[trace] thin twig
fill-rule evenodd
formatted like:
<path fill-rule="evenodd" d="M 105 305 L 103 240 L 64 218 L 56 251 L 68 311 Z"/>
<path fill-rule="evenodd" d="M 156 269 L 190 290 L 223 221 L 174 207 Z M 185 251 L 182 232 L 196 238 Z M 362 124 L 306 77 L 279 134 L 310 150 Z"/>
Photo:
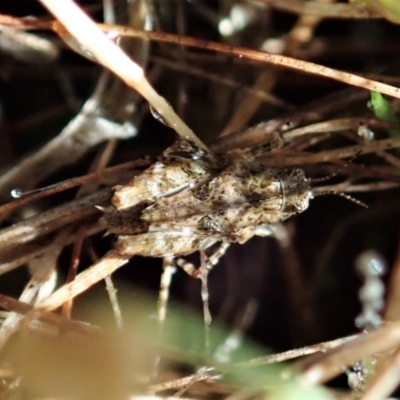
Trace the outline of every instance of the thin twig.
<path fill-rule="evenodd" d="M 116 323 L 118 329 L 121 330 L 123 329 L 123 321 L 121 309 L 118 300 L 117 294 L 117 290 L 114 285 L 112 280 L 111 275 L 105 277 L 105 281 L 107 293 L 108 293 L 113 312 Z"/>
<path fill-rule="evenodd" d="M 285 361 L 296 358 L 301 357 L 319 352 L 324 352 L 329 349 L 334 348 L 343 344 L 351 341 L 360 336 L 358 335 L 353 335 L 343 338 L 341 338 L 326 342 L 319 343 L 314 345 L 304 347 L 280 353 L 270 355 L 239 363 L 239 367 L 255 367 L 268 364 Z"/>
<path fill-rule="evenodd" d="M 18 313 L 24 315 L 31 313 L 32 317 L 51 324 L 65 328 L 71 329 L 79 332 L 93 334 L 93 333 L 97 334 L 101 331 L 96 327 L 92 326 L 87 323 L 84 323 L 77 321 L 67 319 L 57 314 L 53 313 L 46 312 L 41 310 L 36 310 L 33 306 L 10 297 L 2 294 L 0 294 L 0 307 L 9 311 Z"/>
<path fill-rule="evenodd" d="M 186 36 L 184 37 L 177 35 L 161 32 L 152 32 L 137 30 L 116 25 L 98 24 L 105 32 L 113 31 L 123 36 L 143 38 L 163 42 L 171 43 L 210 50 L 217 52 L 239 57 L 245 59 L 255 60 L 300 71 L 317 75 L 328 78 L 354 86 L 360 87 L 369 90 L 373 90 L 393 97 L 400 98 L 400 89 L 392 86 L 375 81 L 347 72 L 337 70 L 310 62 L 296 59 L 287 56 L 274 54 L 242 47 L 236 47 L 217 42 L 212 42 Z"/>
<path fill-rule="evenodd" d="M 162 100 L 158 99 L 158 96 L 145 80 L 143 74 L 143 70 L 135 64 L 116 46 L 111 47 L 112 42 L 103 35 L 99 35 L 99 30 L 94 30 L 96 24 L 92 21 L 76 6 L 71 7 L 72 2 L 68 0 L 61 2 L 54 0 L 41 0 L 60 20 L 65 26 L 78 40 L 84 46 L 105 66 L 122 78 L 127 84 L 135 87 L 173 128 L 183 137 L 189 138 L 194 134 L 189 132 L 179 124 L 175 125 L 178 120 L 169 113 L 164 112 L 171 107 Z M 198 48 L 206 49 L 246 59 L 259 61 L 325 77 L 369 90 L 373 90 L 400 99 L 400 89 L 386 84 L 346 72 L 309 62 L 288 57 L 241 47 L 237 47 L 190 37 L 161 32 L 150 32 L 117 25 L 97 24 L 104 32 L 113 32 L 122 36 L 141 38 Z M 36 24 L 31 20 L 18 19 L 5 15 L 0 15 L 0 23 L 9 24 L 15 27 L 33 28 Z M 41 24 L 37 22 L 38 27 L 51 27 L 62 36 L 69 35 L 55 21 L 52 25 L 48 22 Z M 75 21 L 76 10 L 79 10 L 79 19 Z M 85 34 L 85 29 L 90 26 L 90 33 Z M 132 74 L 131 67 L 138 75 Z M 68 4 L 65 9 L 61 4 Z M 81 29 L 79 21 L 84 24 Z M 117 49 L 124 55 L 118 54 Z M 62 15 L 68 11 L 69 14 Z M 69 20 L 67 25 L 65 19 Z M 92 45 L 92 41 L 97 45 Z M 117 56 L 115 60 L 112 56 Z M 122 61 L 122 65 L 118 65 Z"/>
<path fill-rule="evenodd" d="M 86 230 L 84 226 L 83 226 L 78 229 L 76 235 L 76 239 L 74 243 L 71 260 L 71 262 L 67 277 L 67 283 L 71 282 L 75 279 L 80 261 L 80 256 L 82 249 L 82 245 L 86 235 Z M 71 314 L 73 303 L 73 298 L 64 303 L 62 307 L 61 314 L 67 318 L 71 318 Z"/>
<path fill-rule="evenodd" d="M 302 373 L 302 379 L 309 384 L 320 384 L 328 381 L 343 372 L 343 368 L 351 365 L 368 355 L 387 352 L 399 346 L 400 340 L 400 322 L 384 325 L 380 328 L 370 333 L 361 335 L 356 339 L 312 359 L 307 361 Z"/>
<path fill-rule="evenodd" d="M 38 215 L 19 222 L 11 226 L 0 231 L 0 254 L 8 253 L 21 244 L 29 242 L 47 235 L 68 224 L 78 222 L 82 222 L 83 219 L 99 213 L 95 206 L 102 205 L 105 201 L 109 200 L 112 191 L 111 188 L 105 188 L 91 195 L 72 201 L 68 203 L 44 212 Z"/>
<path fill-rule="evenodd" d="M 352 146 L 331 150 L 321 151 L 317 153 L 313 154 L 308 153 L 303 156 L 291 156 L 285 155 L 284 165 L 286 166 L 303 165 L 327 162 L 339 159 L 353 157 L 373 153 L 378 151 L 394 149 L 400 147 L 400 138 L 390 138 L 382 140 L 370 142 L 359 145 Z M 272 158 L 262 160 L 262 164 L 266 166 L 276 166 L 276 162 L 280 157 L 270 157 Z"/>
<path fill-rule="evenodd" d="M 360 5 L 358 8 L 356 5 L 348 4 L 326 4 L 315 1 L 291 0 L 256 0 L 256 2 L 265 4 L 280 10 L 302 15 L 310 15 L 317 16 L 321 18 L 362 19 L 381 18 L 381 15 Z"/>

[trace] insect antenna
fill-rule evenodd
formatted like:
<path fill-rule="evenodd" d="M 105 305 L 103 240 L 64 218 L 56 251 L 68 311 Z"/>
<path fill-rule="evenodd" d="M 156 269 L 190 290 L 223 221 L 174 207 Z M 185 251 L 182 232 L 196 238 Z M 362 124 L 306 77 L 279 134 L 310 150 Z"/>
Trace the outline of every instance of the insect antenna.
<path fill-rule="evenodd" d="M 346 170 L 351 162 L 360 154 L 357 153 L 354 155 L 345 162 L 344 164 L 339 166 L 336 172 L 333 172 L 325 176 L 317 178 L 311 178 L 310 177 L 309 182 L 314 183 L 323 182 L 335 177 L 341 172 L 346 171 Z"/>
<path fill-rule="evenodd" d="M 336 190 L 322 189 L 314 188 L 313 191 L 313 195 L 314 197 L 324 195 L 337 195 L 363 207 L 368 208 L 368 206 L 364 203 L 358 200 L 351 196 L 344 193 L 345 192 L 340 192 Z M 309 178 L 309 182 L 312 183 L 318 183 L 326 181 L 331 179 L 332 178 L 337 176 L 337 172 L 334 172 L 330 174 L 323 177 L 315 178 Z M 341 167 L 338 172 L 340 172 L 343 168 Z M 344 166 L 345 167 L 347 166 L 347 162 Z"/>
<path fill-rule="evenodd" d="M 322 177 L 316 178 L 310 178 L 308 179 L 310 183 L 315 183 L 324 182 L 330 180 L 332 178 L 337 176 L 336 172 Z"/>
<path fill-rule="evenodd" d="M 22 206 L 45 197 L 82 185 L 93 182 L 99 181 L 103 178 L 114 175 L 118 172 L 132 169 L 138 167 L 146 167 L 151 164 L 151 160 L 147 159 L 140 159 L 110 167 L 98 172 L 91 173 L 81 176 L 73 178 L 44 187 L 28 191 L 22 191 L 18 188 L 15 188 L 10 191 L 10 196 L 15 200 L 9 203 L 6 203 L 0 206 L 0 215 L 6 212 L 10 212 Z"/>
<path fill-rule="evenodd" d="M 341 192 L 334 190 L 322 190 L 318 191 L 318 189 L 314 189 L 313 192 L 313 196 L 315 197 L 325 195 L 337 195 L 363 207 L 368 208 L 368 205 L 367 205 L 359 200 L 356 199 L 351 196 L 344 193 L 345 192 Z"/>

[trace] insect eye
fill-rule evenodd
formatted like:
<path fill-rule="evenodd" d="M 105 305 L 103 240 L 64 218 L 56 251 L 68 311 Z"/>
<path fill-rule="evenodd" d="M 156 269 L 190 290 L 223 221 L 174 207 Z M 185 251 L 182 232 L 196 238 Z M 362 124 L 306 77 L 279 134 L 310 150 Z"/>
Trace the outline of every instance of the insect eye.
<path fill-rule="evenodd" d="M 170 160 L 206 160 L 210 161 L 211 157 L 209 153 L 200 148 L 193 143 L 189 141 L 182 140 L 177 142 L 165 151 L 162 155 Z"/>
<path fill-rule="evenodd" d="M 290 177 L 293 180 L 300 181 L 300 182 L 305 180 L 305 174 L 303 170 L 299 169 L 296 169 L 291 172 Z"/>
<path fill-rule="evenodd" d="M 207 199 L 211 198 L 215 190 L 215 180 L 213 180 L 208 183 L 201 186 L 200 187 L 193 191 L 193 196 L 197 199 L 203 201 L 207 200 Z"/>
<path fill-rule="evenodd" d="M 308 199 L 301 199 L 293 204 L 293 211 L 297 213 L 298 213 L 302 212 L 308 208 Z"/>

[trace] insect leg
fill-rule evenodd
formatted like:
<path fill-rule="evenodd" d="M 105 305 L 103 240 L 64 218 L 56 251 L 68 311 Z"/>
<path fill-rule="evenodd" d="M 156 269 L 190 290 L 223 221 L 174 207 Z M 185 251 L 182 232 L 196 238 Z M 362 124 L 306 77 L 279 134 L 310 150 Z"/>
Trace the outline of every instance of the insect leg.
<path fill-rule="evenodd" d="M 159 326 L 162 327 L 166 317 L 168 298 L 169 300 L 169 292 L 172 279 L 173 276 L 176 271 L 176 268 L 173 262 L 173 257 L 163 257 L 163 272 L 161 277 L 160 286 L 158 305 L 158 318 Z"/>
<path fill-rule="evenodd" d="M 279 133 L 280 132 L 272 132 L 267 138 L 265 142 L 252 148 L 248 150 L 247 151 L 250 156 L 255 157 L 260 156 L 276 148 L 280 148 L 284 146 L 284 141 L 282 137 Z"/>
<path fill-rule="evenodd" d="M 200 278 L 200 273 L 198 269 L 194 266 L 194 264 L 187 261 L 183 258 L 178 258 L 175 263 L 180 267 L 189 275 L 192 277 L 197 279 Z"/>
<path fill-rule="evenodd" d="M 208 279 L 208 274 L 210 270 L 207 266 L 207 257 L 204 251 L 200 251 L 201 264 L 199 270 L 200 270 L 201 288 L 201 294 L 203 305 L 204 326 L 205 330 L 205 344 L 206 354 L 209 355 L 210 345 L 210 328 L 212 319 L 209 307 L 209 302 Z"/>
<path fill-rule="evenodd" d="M 163 330 L 166 317 L 169 296 L 170 294 L 170 287 L 173 275 L 176 271 L 176 268 L 173 262 L 173 257 L 163 257 L 163 271 L 161 276 L 160 285 L 158 304 L 158 339 L 162 339 Z M 160 360 L 160 355 L 156 354 L 154 361 L 154 364 L 152 372 L 152 378 L 154 379 L 157 377 L 159 368 Z"/>
<path fill-rule="evenodd" d="M 219 262 L 220 258 L 224 255 L 230 244 L 227 240 L 223 240 L 220 245 L 220 247 L 204 261 L 204 268 L 206 268 L 208 272 Z M 182 268 L 186 273 L 194 278 L 201 279 L 201 269 L 194 266 L 194 264 L 189 262 L 182 258 L 178 258 L 175 264 Z"/>
<path fill-rule="evenodd" d="M 205 344 L 207 355 L 210 349 L 210 328 L 212 319 L 209 307 L 208 275 L 211 270 L 213 266 L 217 264 L 219 260 L 225 253 L 230 244 L 227 240 L 222 241 L 220 246 L 208 259 L 204 251 L 200 251 L 201 261 L 201 265 L 199 269 L 200 273 L 200 277 L 202 284 L 201 290 L 201 294 L 203 305 L 203 311 L 205 327 Z"/>
<path fill-rule="evenodd" d="M 220 247 L 209 257 L 207 262 L 206 263 L 206 267 L 209 271 L 218 263 L 220 259 L 225 253 L 230 245 L 230 244 L 227 240 L 223 240 L 221 243 Z"/>

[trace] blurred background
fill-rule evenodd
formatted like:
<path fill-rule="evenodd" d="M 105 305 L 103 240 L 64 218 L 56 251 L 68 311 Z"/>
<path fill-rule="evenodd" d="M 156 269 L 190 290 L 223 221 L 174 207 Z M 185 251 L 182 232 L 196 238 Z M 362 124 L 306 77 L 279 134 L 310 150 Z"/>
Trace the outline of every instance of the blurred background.
<path fill-rule="evenodd" d="M 357 295 L 362 282 L 355 270 L 355 258 L 365 250 L 375 249 L 384 257 L 389 267 L 387 279 L 398 255 L 400 213 L 399 190 L 395 189 L 352 194 L 368 205 L 368 210 L 337 196 L 322 196 L 312 200 L 309 209 L 285 222 L 291 243 L 284 246 L 274 239 L 254 238 L 244 245 L 233 245 L 209 276 L 210 307 L 214 322 L 230 329 L 237 328 L 261 345 L 280 351 L 345 336 L 357 331 L 354 321 L 362 308 Z M 91 61 L 70 50 L 66 43 L 48 31 L 40 30 L 29 34 L 44 41 L 44 49 L 22 43 L 5 26 L 0 32 L 0 165 L 4 174 L 17 167 L 24 158 L 34 156 L 69 127 L 82 147 L 79 152 L 57 143 L 38 170 L 26 166 L 16 174 L 0 181 L 0 195 L 4 203 L 9 201 L 9 190 L 16 187 L 26 190 L 44 186 L 87 173 L 90 165 L 109 140 L 117 140 L 111 161 L 113 165 L 147 156 L 157 156 L 176 139 L 176 134 L 153 117 L 146 103 Z M 210 144 L 222 133 L 226 135 L 275 118 L 286 118 L 288 125 L 306 108 L 319 114 L 313 119 L 300 119 L 300 125 L 337 118 L 374 119 L 374 113 L 367 106 L 370 93 L 309 74 L 300 73 L 249 60 L 209 51 L 170 44 L 119 38 L 118 42 L 144 67 L 151 82 L 203 141 Z M 398 86 L 400 26 L 383 18 L 359 19 L 301 17 L 294 10 L 283 10 L 278 1 L 191 0 L 93 1 L 78 2 L 96 20 L 180 34 L 233 45 L 278 52 L 342 70 L 369 75 Z M 161 270 L 161 260 L 136 257 L 114 274 L 115 285 L 135 302 L 135 290 L 150 292 L 155 314 Z M 172 299 L 201 317 L 200 282 L 177 270 L 171 288 Z M 35 215 L 72 199 L 77 190 L 70 190 L 47 198 L 7 216 L 1 223 L 6 227 L 28 215 Z M 51 18 L 35 0 L 2 0 L 0 13 L 21 17 Z M 30 276 L 25 265 L 3 274 L 0 279 L 0 292 L 17 298 Z M 326 134 L 327 139 L 308 147 L 313 152 L 355 144 L 358 133 L 349 129 L 343 132 Z M 58 281 L 63 282 L 68 270 L 72 247 L 68 244 L 57 259 Z M 79 319 L 81 307 L 95 294 L 108 301 L 102 283 L 80 297 L 72 314 Z M 71 126 L 84 107 L 93 106 L 93 100 L 97 104 L 89 119 L 94 118 L 86 128 Z M 104 255 L 112 246 L 112 238 L 103 238 L 101 232 L 91 239 L 98 256 Z M 358 165 L 386 166 L 386 161 L 375 155 L 356 158 L 353 162 Z M 87 267 L 92 261 L 83 247 L 80 269 Z M 388 137 L 387 130 L 371 128 L 378 139 Z M 390 100 L 394 111 L 399 109 L 399 100 Z M 87 139 L 96 130 L 102 131 L 96 139 Z M 334 184 L 346 178 L 332 178 Z M 326 104 L 325 112 L 317 107 Z M 199 262 L 195 255 L 188 259 Z"/>

